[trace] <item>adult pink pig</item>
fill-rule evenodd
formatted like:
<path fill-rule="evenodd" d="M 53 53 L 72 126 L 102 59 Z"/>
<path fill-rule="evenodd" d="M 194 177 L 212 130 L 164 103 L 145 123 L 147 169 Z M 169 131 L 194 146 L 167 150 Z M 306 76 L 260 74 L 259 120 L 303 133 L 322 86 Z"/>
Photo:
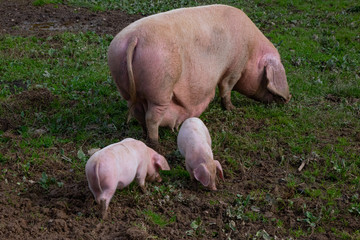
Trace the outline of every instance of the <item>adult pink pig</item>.
<path fill-rule="evenodd" d="M 187 118 L 200 115 L 214 97 L 216 86 L 218 86 L 223 106 L 228 110 L 233 109 L 230 97 L 233 89 L 253 99 L 268 103 L 277 100 L 284 102 L 290 101 L 290 96 L 285 71 L 280 59 L 278 51 L 247 16 L 239 9 L 224 5 L 212 5 L 198 7 L 177 9 L 143 18 L 129 25 L 116 35 L 109 47 L 108 54 L 108 64 L 115 82 L 123 98 L 127 101 L 130 108 L 130 112 L 141 124 L 146 132 L 151 143 L 158 143 L 158 126 L 167 126 L 177 128 Z"/>
<path fill-rule="evenodd" d="M 134 179 L 136 177 L 138 183 L 143 191 L 145 192 L 145 180 L 150 181 L 156 181 L 161 182 L 161 178 L 159 174 L 159 170 L 170 170 L 168 163 L 164 157 L 145 145 L 143 142 L 129 138 L 128 138 L 120 142 L 110 145 L 98 151 L 91 156 L 86 165 L 86 174 L 90 189 L 94 196 L 97 203 L 100 204 L 100 213 L 103 218 L 106 218 L 109 203 L 117 188 L 121 189 L 129 185 Z"/>
<path fill-rule="evenodd" d="M 193 117 L 185 120 L 180 129 L 177 139 L 178 148 L 180 152 L 185 158 L 185 162 L 186 168 L 190 175 L 191 179 L 195 179 L 201 182 L 203 185 L 211 190 L 216 190 L 216 175 L 218 175 L 220 179 L 224 180 L 222 167 L 218 161 L 213 159 L 213 155 L 211 147 L 211 138 L 209 132 L 207 128 L 204 124 L 199 118 Z"/>

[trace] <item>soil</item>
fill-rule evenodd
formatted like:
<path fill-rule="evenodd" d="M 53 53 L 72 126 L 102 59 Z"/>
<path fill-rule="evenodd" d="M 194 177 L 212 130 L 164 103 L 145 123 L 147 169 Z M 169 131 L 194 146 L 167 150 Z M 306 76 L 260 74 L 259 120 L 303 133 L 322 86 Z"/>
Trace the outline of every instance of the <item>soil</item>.
<path fill-rule="evenodd" d="M 135 183 L 123 191 L 118 191 L 110 203 L 110 209 L 106 220 L 99 219 L 98 208 L 88 187 L 84 172 L 77 175 L 73 165 L 64 155 L 75 155 L 77 150 L 74 143 L 64 143 L 53 148 L 44 148 L 44 152 L 39 152 L 37 158 L 40 164 L 31 165 L 26 175 L 20 159 L 31 159 L 33 154 L 21 151 L 22 138 L 16 131 L 22 124 L 20 109 L 46 110 L 55 98 L 48 90 L 42 89 L 35 91 L 25 89 L 22 93 L 15 95 L 5 104 L 10 114 L 5 118 L 0 118 L 0 130 L 4 131 L 5 142 L 1 142 L 0 154 L 8 156 L 8 160 L 1 163 L 0 182 L 0 239 L 185 239 L 246 239 L 265 230 L 268 234 L 282 238 L 289 236 L 289 232 L 283 229 L 307 229 L 308 223 L 296 220 L 304 218 L 303 205 L 314 208 L 323 204 L 309 201 L 302 198 L 292 198 L 296 194 L 305 194 L 301 188 L 289 188 L 284 179 L 290 170 L 295 175 L 300 173 L 290 169 L 295 169 L 301 164 L 290 162 L 279 168 L 279 157 L 270 157 L 254 166 L 246 167 L 241 165 L 230 174 L 225 171 L 225 182 L 218 184 L 218 191 L 211 193 L 181 174 L 175 177 L 164 175 L 164 180 L 173 183 L 165 188 L 160 184 L 149 184 L 156 190 L 143 195 Z M 80 32 L 93 31 L 97 33 L 114 35 L 130 23 L 142 17 L 138 15 L 129 15 L 121 11 L 94 12 L 84 8 L 56 5 L 32 6 L 32 1 L 18 0 L 0 0 L 0 35 L 7 34 L 21 36 L 33 36 L 44 37 L 64 31 Z M 230 193 L 246 196 L 257 188 L 266 189 L 269 194 L 264 194 L 267 204 L 251 208 L 274 222 L 260 219 L 249 221 L 234 213 L 240 209 L 239 204 Z M 347 226 L 340 222 L 333 222 L 332 227 L 351 231 L 360 228 L 360 223 L 355 221 L 349 214 L 344 214 Z M 265 123 L 254 120 L 238 124 L 239 131 L 258 131 Z M 173 144 L 167 144 L 164 151 L 169 162 L 175 163 L 180 161 Z M 151 209 L 168 220 L 164 227 L 151 221 L 147 211 Z M 325 233 L 313 233 L 310 239 L 336 239 L 328 228 Z M 213 120 L 213 128 L 222 129 L 222 119 Z M 32 132 L 34 138 L 41 136 L 47 130 L 37 129 Z M 45 168 L 49 176 L 45 185 L 39 184 L 39 179 L 47 179 L 42 174 Z M 48 155 L 64 156 L 57 161 L 46 161 Z M 278 228 L 276 219 L 281 219 L 283 228 Z M 344 196 L 339 202 L 349 203 L 349 199 Z M 14 147 L 19 151 L 8 153 L 10 146 Z M 263 157 L 269 154 L 264 151 L 258 153 Z M 232 168 L 224 162 L 223 169 Z M 290 207 L 287 199 L 293 199 Z M 248 156 L 253 160 L 259 156 Z M 65 153 L 60 155 L 60 149 Z M 257 204 L 249 200 L 251 204 Z"/>
<path fill-rule="evenodd" d="M 32 1 L 28 0 L 14 0 L 10 1 L 4 0 L 0 0 L 0 34 L 6 34 L 26 36 L 33 35 L 44 37 L 65 31 L 78 32 L 94 31 L 99 34 L 109 34 L 114 35 L 132 22 L 142 17 L 139 15 L 129 15 L 121 11 L 94 12 L 85 8 L 73 7 L 62 5 L 55 5 L 33 6 Z"/>

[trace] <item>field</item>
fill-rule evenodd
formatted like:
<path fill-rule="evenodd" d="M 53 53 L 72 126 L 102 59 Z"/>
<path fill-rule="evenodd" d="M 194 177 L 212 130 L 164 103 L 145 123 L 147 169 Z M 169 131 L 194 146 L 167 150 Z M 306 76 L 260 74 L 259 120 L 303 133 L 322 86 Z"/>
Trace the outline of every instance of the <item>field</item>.
<path fill-rule="evenodd" d="M 356 0 L 338 1 L 263 1 L 257 0 L 230 1 L 160 0 L 156 1 L 74 0 L 0 0 L 0 239 L 282 239 L 360 239 L 360 4 Z M 234 92 L 231 97 L 236 109 L 232 111 L 223 111 L 218 94 L 200 117 L 208 127 L 212 138 L 214 156 L 221 162 L 226 180 L 217 184 L 218 191 L 210 192 L 195 182 L 191 182 L 182 157 L 176 147 L 176 133 L 167 128 L 160 128 L 161 152 L 167 159 L 172 170 L 161 172 L 163 183 L 147 183 L 147 193 L 143 194 L 136 183 L 121 191 L 117 191 L 110 204 L 109 216 L 105 221 L 99 218 L 96 204 L 87 184 L 84 169 L 91 149 L 100 148 L 128 137 L 145 141 L 141 127 L 134 119 L 126 123 L 128 109 L 117 90 L 107 66 L 107 49 L 115 34 L 132 22 L 144 16 L 174 8 L 222 2 L 242 9 L 279 50 L 286 71 L 292 99 L 285 105 L 259 103 Z"/>

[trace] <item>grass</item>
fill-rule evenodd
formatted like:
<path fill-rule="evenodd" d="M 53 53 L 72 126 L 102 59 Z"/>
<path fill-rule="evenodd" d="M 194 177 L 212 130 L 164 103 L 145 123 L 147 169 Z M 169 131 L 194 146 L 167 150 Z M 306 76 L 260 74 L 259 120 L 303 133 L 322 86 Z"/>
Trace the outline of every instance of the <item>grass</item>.
<path fill-rule="evenodd" d="M 146 210 L 142 212 L 149 220 L 151 222 L 161 227 L 165 227 L 167 225 L 172 223 L 176 221 L 176 217 L 175 215 L 169 219 L 168 219 L 165 217 L 152 211 L 153 210 Z"/>
<path fill-rule="evenodd" d="M 220 108 L 218 95 L 201 117 L 208 126 L 213 140 L 214 153 L 225 165 L 225 174 L 231 178 L 238 178 L 239 163 L 243 166 L 245 172 L 250 172 L 258 167 L 261 162 L 272 161 L 274 169 L 288 169 L 284 176 L 285 187 L 295 193 L 283 199 L 271 194 L 280 212 L 284 209 L 301 212 L 297 219 L 299 226 L 285 229 L 285 219 L 278 218 L 274 221 L 251 209 L 251 205 L 264 207 L 271 205 L 265 196 L 270 190 L 263 186 L 251 198 L 241 198 L 230 192 L 224 194 L 233 198 L 233 204 L 228 206 L 226 214 L 230 232 L 239 221 L 258 222 L 265 219 L 285 231 L 286 235 L 298 238 L 311 236 L 312 230 L 319 232 L 330 229 L 333 223 L 344 221 L 345 215 L 356 220 L 360 214 L 360 202 L 358 194 L 360 187 L 360 153 L 359 149 L 360 133 L 360 44 L 358 32 L 360 22 L 359 7 L 356 1 L 250 1 L 96 1 L 70 0 L 66 1 L 38 0 L 32 4 L 41 5 L 50 3 L 83 6 L 96 10 L 122 9 L 131 14 L 136 13 L 147 15 L 175 8 L 212 3 L 227 3 L 243 9 L 255 23 L 277 47 L 282 57 L 293 99 L 286 105 L 262 105 L 233 92 L 233 104 L 239 108 L 232 112 L 225 112 Z M 106 61 L 107 48 L 113 36 L 88 33 L 64 33 L 46 38 L 0 35 L 0 116 L 8 117 L 18 126 L 14 133 L 21 137 L 20 141 L 0 130 L 0 143 L 10 147 L 0 153 L 0 165 L 11 163 L 16 151 L 22 151 L 20 162 L 20 176 L 31 176 L 31 170 L 41 168 L 45 161 L 53 161 L 65 155 L 78 173 L 82 175 L 86 160 L 86 148 L 105 146 L 129 136 L 140 139 L 143 133 L 135 120 L 126 125 L 127 104 L 120 97 L 110 76 Z M 171 172 L 163 173 L 164 178 L 175 182 L 174 186 L 154 189 L 155 194 L 166 195 L 172 188 L 185 186 L 189 176 L 181 162 L 181 158 L 175 151 L 170 155 L 177 160 Z M 34 90 L 47 89 L 53 98 L 47 104 L 28 102 L 19 98 L 24 90 Z M 150 222 L 163 227 L 175 221 L 150 210 L 146 210 L 142 213 Z M 346 239 L 359 237 L 359 231 L 334 227 L 332 231 L 337 237 Z M 192 221 L 188 235 L 204 235 L 205 222 L 199 218 Z M 47 175 L 44 170 L 39 182 L 44 189 L 62 182 Z M 174 142 L 176 135 L 167 129 L 161 129 L 162 144 Z M 65 150 L 52 150 L 68 144 L 73 145 L 76 151 L 72 153 Z M 296 205 L 299 198 L 309 204 L 306 208 Z M 301 173 L 296 170 L 304 160 L 308 162 Z M 34 133 L 39 129 L 46 130 L 40 137 Z M 7 172 L 4 168 L 0 180 L 5 181 Z M 265 236 L 265 230 L 252 235 Z M 341 206 L 338 199 L 348 199 Z M 21 109 L 17 104 L 21 99 Z"/>

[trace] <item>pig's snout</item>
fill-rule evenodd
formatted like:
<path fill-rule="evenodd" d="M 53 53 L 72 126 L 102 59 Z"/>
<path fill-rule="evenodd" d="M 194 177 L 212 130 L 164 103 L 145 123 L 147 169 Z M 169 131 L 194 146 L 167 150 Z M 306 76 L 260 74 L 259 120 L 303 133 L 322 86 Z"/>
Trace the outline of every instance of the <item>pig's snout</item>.
<path fill-rule="evenodd" d="M 276 95 L 270 92 L 268 92 L 263 95 L 263 96 L 259 98 L 260 97 L 253 97 L 253 99 L 258 100 L 266 104 L 272 104 L 270 103 L 274 102 L 278 104 L 287 104 L 290 100 L 292 96 L 290 93 L 287 97 L 288 98 L 285 98 L 279 95 Z"/>
<path fill-rule="evenodd" d="M 290 93 L 289 96 L 287 100 L 285 100 L 285 103 L 287 103 L 291 100 L 292 96 Z"/>
<path fill-rule="evenodd" d="M 286 98 L 284 98 L 280 96 L 275 97 L 275 102 L 285 104 L 287 104 L 290 100 L 292 96 L 290 93 L 289 96 Z"/>

